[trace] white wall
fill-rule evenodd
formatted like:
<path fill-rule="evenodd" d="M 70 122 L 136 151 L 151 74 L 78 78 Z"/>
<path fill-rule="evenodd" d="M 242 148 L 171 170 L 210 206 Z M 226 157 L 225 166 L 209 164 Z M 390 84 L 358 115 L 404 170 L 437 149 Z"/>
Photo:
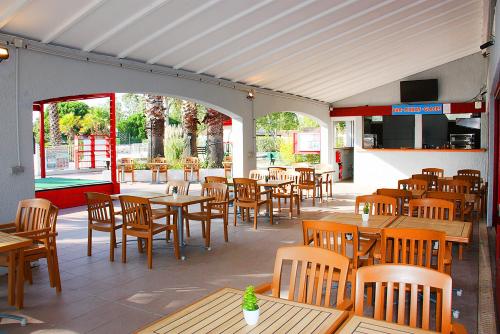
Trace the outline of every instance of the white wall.
<path fill-rule="evenodd" d="M 282 111 L 292 111 L 306 114 L 320 121 L 324 125 L 329 123 L 328 105 L 290 96 L 280 96 L 257 92 L 254 102 L 254 115 L 252 115 L 252 102 L 246 99 L 246 92 L 202 82 L 162 74 L 152 73 L 94 62 L 89 62 L 20 48 L 19 99 L 20 121 L 20 161 L 26 172 L 16 176 L 10 174 L 10 167 L 17 165 L 16 107 L 15 88 L 15 50 L 10 47 L 11 58 L 0 65 L 0 222 L 13 218 L 19 199 L 34 197 L 32 137 L 32 102 L 56 97 L 104 92 L 118 92 L 151 93 L 179 97 L 196 101 L 212 107 L 232 117 L 234 137 L 241 135 L 233 147 L 235 175 L 246 175 L 250 169 L 255 168 L 255 158 L 252 134 L 253 130 L 253 117 L 259 117 L 271 112 Z"/>

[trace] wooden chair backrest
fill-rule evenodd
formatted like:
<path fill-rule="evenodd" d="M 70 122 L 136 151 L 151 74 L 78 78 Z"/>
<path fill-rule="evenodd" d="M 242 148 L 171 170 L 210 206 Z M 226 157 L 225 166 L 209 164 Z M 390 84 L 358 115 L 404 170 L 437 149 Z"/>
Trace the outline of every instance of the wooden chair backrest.
<path fill-rule="evenodd" d="M 167 163 L 167 159 L 163 157 L 156 157 L 152 159 L 153 164 L 154 163 Z M 169 169 L 167 165 L 162 165 L 158 167 L 156 167 L 160 169 L 160 172 L 164 172 Z"/>
<path fill-rule="evenodd" d="M 305 220 L 302 222 L 303 232 L 303 241 L 305 246 L 309 245 L 315 247 L 324 248 L 352 259 L 352 265 L 354 269 L 358 268 L 359 236 L 358 227 L 354 225 L 343 224 L 333 221 Z"/>
<path fill-rule="evenodd" d="M 258 195 L 259 191 L 257 183 L 257 180 L 249 178 L 234 178 L 233 180 L 234 184 L 234 188 L 235 198 L 236 201 L 245 202 L 253 202 L 258 201 Z"/>
<path fill-rule="evenodd" d="M 203 183 L 202 186 L 201 192 L 202 196 L 204 196 L 215 197 L 215 199 L 211 202 L 222 202 L 226 201 L 228 193 L 228 187 L 226 184 L 218 183 Z"/>
<path fill-rule="evenodd" d="M 426 198 L 433 198 L 445 200 L 452 202 L 455 206 L 455 219 L 460 221 L 464 221 L 464 211 L 466 202 L 465 201 L 465 196 L 463 193 L 453 192 L 431 191 L 426 193 Z"/>
<path fill-rule="evenodd" d="M 268 167 L 269 178 L 274 180 L 278 179 L 278 175 L 286 171 L 287 169 L 284 167 Z"/>
<path fill-rule="evenodd" d="M 315 170 L 314 168 L 298 167 L 294 170 L 299 173 L 300 173 L 298 184 L 303 185 L 315 185 Z"/>
<path fill-rule="evenodd" d="M 441 290 L 442 297 L 441 310 L 436 314 L 441 314 L 441 333 L 451 334 L 451 314 L 452 280 L 449 275 L 427 268 L 410 265 L 381 264 L 359 268 L 356 274 L 356 281 L 355 314 L 361 316 L 367 316 L 364 307 L 364 297 L 365 285 L 375 283 L 375 296 L 373 312 L 373 318 L 390 322 L 396 322 L 402 325 L 406 324 L 415 328 L 419 326 L 424 329 L 430 329 L 431 293 L 431 288 Z M 406 309 L 407 301 L 409 301 L 409 319 L 406 318 L 407 311 Z M 392 308 L 397 300 L 397 312 Z M 394 312 L 397 316 L 394 320 Z"/>
<path fill-rule="evenodd" d="M 381 189 L 377 189 L 377 195 L 380 195 L 387 196 L 395 198 L 397 203 L 397 207 L 396 211 L 398 215 L 402 215 L 403 213 L 403 208 L 405 203 L 409 203 L 409 200 L 412 199 L 412 195 L 411 191 L 401 189 L 379 188 Z"/>
<path fill-rule="evenodd" d="M 428 185 L 428 190 L 430 190 L 434 185 L 438 185 L 437 184 L 438 177 L 434 175 L 428 174 L 413 174 L 412 177 L 412 179 L 423 180 L 427 181 Z"/>
<path fill-rule="evenodd" d="M 98 223 L 102 223 L 111 224 L 111 226 L 115 227 L 115 216 L 114 211 L 113 202 L 110 196 L 106 194 L 102 193 L 92 192 L 86 192 L 85 194 L 87 203 L 88 219 L 89 224 Z"/>
<path fill-rule="evenodd" d="M 397 202 L 396 198 L 382 195 L 362 195 L 356 197 L 355 208 L 355 213 L 360 213 L 359 209 L 360 205 L 364 207 L 365 203 L 370 203 L 370 215 L 389 215 L 393 216 L 397 214 Z"/>
<path fill-rule="evenodd" d="M 233 161 L 232 156 L 228 155 L 224 157 L 223 161 L 226 162 L 231 162 Z"/>
<path fill-rule="evenodd" d="M 398 181 L 398 188 L 401 189 L 405 189 L 406 186 L 406 190 L 427 190 L 429 186 L 427 181 L 426 180 L 416 179 L 404 179 Z"/>
<path fill-rule="evenodd" d="M 265 170 L 251 170 L 249 173 L 249 178 L 252 179 L 257 180 L 261 180 L 265 179 L 265 177 L 269 176 L 269 172 Z"/>
<path fill-rule="evenodd" d="M 199 158 L 197 157 L 185 157 L 184 160 L 184 171 L 188 171 L 190 172 L 191 170 L 196 171 L 198 171 L 200 167 Z"/>
<path fill-rule="evenodd" d="M 332 299 L 332 284 L 334 281 L 334 277 L 338 277 L 338 281 L 336 301 L 336 305 L 340 305 L 345 300 L 345 291 L 347 276 L 349 265 L 349 259 L 343 256 L 325 249 L 303 246 L 279 247 L 276 256 L 272 284 L 272 296 L 280 298 L 282 279 L 289 278 L 289 283 L 287 299 L 312 305 L 330 307 Z M 289 276 L 283 273 L 283 265 L 291 261 L 291 271 Z"/>
<path fill-rule="evenodd" d="M 188 195 L 189 193 L 190 182 L 189 181 L 179 180 L 169 180 L 166 185 L 166 188 L 165 193 L 169 195 L 171 195 L 173 190 L 173 187 L 177 186 L 177 193 L 180 195 Z"/>
<path fill-rule="evenodd" d="M 132 172 L 134 169 L 134 165 L 133 167 L 134 161 L 132 158 L 122 158 L 121 157 L 120 162 L 123 166 L 123 170 L 127 173 Z"/>
<path fill-rule="evenodd" d="M 205 183 L 218 183 L 227 184 L 228 182 L 227 178 L 226 177 L 216 176 L 205 176 Z"/>
<path fill-rule="evenodd" d="M 442 199 L 428 198 L 424 198 L 422 199 L 416 199 L 410 200 L 409 205 L 409 215 L 415 217 L 432 219 L 445 220 L 453 220 L 455 216 L 454 210 L 455 206 L 454 203 Z"/>
<path fill-rule="evenodd" d="M 151 207 L 149 199 L 133 196 L 123 195 L 119 197 L 121 205 L 122 211 L 123 224 L 123 228 L 130 227 L 141 230 L 148 230 L 152 228 L 153 221 Z"/>
<path fill-rule="evenodd" d="M 480 178 L 481 177 L 481 173 L 479 170 L 467 169 L 460 169 L 462 170 L 457 170 L 457 175 L 464 175 L 476 177 Z"/>
<path fill-rule="evenodd" d="M 471 186 L 470 191 L 470 192 L 475 193 L 479 193 L 481 188 L 481 178 L 476 176 L 464 175 L 457 175 L 452 177 L 456 180 L 460 180 L 464 181 L 469 182 Z"/>
<path fill-rule="evenodd" d="M 293 181 L 293 185 L 294 184 L 297 184 L 300 176 L 300 173 L 294 171 L 290 171 L 284 170 L 286 171 L 280 171 L 280 172 L 276 174 L 276 180 L 289 181 Z M 287 193 L 291 192 L 292 184 L 289 184 L 284 186 L 278 187 L 273 187 L 273 193 Z"/>
<path fill-rule="evenodd" d="M 38 230 L 45 229 L 50 227 L 50 215 L 52 206 L 51 202 L 45 199 L 36 198 L 34 199 L 27 199 L 19 201 L 18 206 L 15 223 L 16 223 L 16 232 L 25 232 Z"/>
<path fill-rule="evenodd" d="M 440 177 L 444 177 L 444 169 L 438 168 L 423 168 L 422 170 L 422 174 L 426 174 L 433 175 L 437 176 L 438 178 Z"/>
<path fill-rule="evenodd" d="M 381 247 L 381 263 L 406 264 L 415 265 L 435 269 L 441 272 L 444 272 L 444 261 L 446 249 L 445 232 L 431 230 L 398 228 L 386 228 L 382 230 Z M 437 250 L 435 247 L 437 244 Z"/>
<path fill-rule="evenodd" d="M 49 216 L 49 224 L 51 231 L 54 235 L 55 237 L 57 221 L 59 208 L 56 206 L 52 204 L 50 209 Z"/>
<path fill-rule="evenodd" d="M 443 192 L 454 192 L 461 193 L 465 194 L 470 192 L 472 186 L 471 186 L 470 182 L 466 180 L 456 179 L 448 180 L 450 179 L 439 179 L 438 182 L 437 190 Z"/>

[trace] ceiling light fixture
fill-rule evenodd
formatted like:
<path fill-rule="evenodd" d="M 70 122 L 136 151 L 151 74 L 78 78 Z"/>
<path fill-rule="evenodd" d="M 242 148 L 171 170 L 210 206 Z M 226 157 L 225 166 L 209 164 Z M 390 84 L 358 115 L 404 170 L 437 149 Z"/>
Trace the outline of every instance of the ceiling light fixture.
<path fill-rule="evenodd" d="M 0 62 L 9 58 L 9 51 L 6 47 L 2 46 L 0 46 Z"/>

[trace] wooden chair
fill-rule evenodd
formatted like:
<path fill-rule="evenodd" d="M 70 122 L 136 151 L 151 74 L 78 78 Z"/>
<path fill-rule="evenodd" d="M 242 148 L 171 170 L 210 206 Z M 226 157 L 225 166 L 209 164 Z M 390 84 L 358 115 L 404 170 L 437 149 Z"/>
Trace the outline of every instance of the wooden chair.
<path fill-rule="evenodd" d="M 189 176 L 193 174 L 196 174 L 196 180 L 199 181 L 200 179 L 200 167 L 199 158 L 197 157 L 186 157 L 184 160 L 183 164 L 184 176 L 184 180 L 187 181 Z"/>
<path fill-rule="evenodd" d="M 202 235 L 205 239 L 205 247 L 210 250 L 211 228 L 212 219 L 223 219 L 224 238 L 227 243 L 228 241 L 228 187 L 226 184 L 216 183 L 203 183 L 200 195 L 214 197 L 216 199 L 209 202 L 200 203 L 200 211 L 194 212 L 190 212 L 186 214 L 186 226 L 189 226 L 189 220 L 201 221 L 202 231 Z"/>
<path fill-rule="evenodd" d="M 376 194 L 379 195 L 392 197 L 396 199 L 396 215 L 402 215 L 406 213 L 408 208 L 407 206 L 409 202 L 412 198 L 412 194 L 411 191 L 399 189 L 381 188 L 377 190 Z"/>
<path fill-rule="evenodd" d="M 148 268 L 152 270 L 152 259 L 153 239 L 154 235 L 168 231 L 172 231 L 174 236 L 174 249 L 175 257 L 179 260 L 179 243 L 176 224 L 162 224 L 154 223 L 150 203 L 148 199 L 132 196 L 122 195 L 120 198 L 123 219 L 122 232 L 122 262 L 126 263 L 127 237 L 128 235 L 137 237 L 139 252 L 143 253 L 143 249 L 141 240 L 145 238 L 147 245 Z M 177 218 L 176 212 L 173 219 Z"/>
<path fill-rule="evenodd" d="M 299 167 L 294 170 L 300 173 L 298 184 L 298 189 L 300 198 L 302 201 L 302 192 L 305 190 L 308 194 L 312 190 L 313 194 L 312 201 L 313 206 L 315 206 L 315 202 L 317 191 L 319 191 L 320 201 L 322 201 L 322 184 L 320 179 L 316 178 L 315 173 L 315 168 L 310 168 Z"/>
<path fill-rule="evenodd" d="M 295 184 L 299 177 L 299 173 L 290 171 L 282 171 L 276 174 L 276 179 L 279 180 L 294 181 L 294 183 L 286 185 L 281 187 L 277 187 L 273 188 L 273 193 L 272 197 L 277 199 L 278 211 L 281 212 L 281 199 L 285 199 L 285 204 L 288 199 L 290 201 L 289 210 L 289 217 L 292 218 L 293 210 L 293 206 L 295 202 L 296 205 L 297 215 L 300 215 L 300 198 L 298 193 L 295 188 Z"/>
<path fill-rule="evenodd" d="M 457 175 L 464 175 L 471 176 L 479 178 L 481 177 L 481 173 L 479 170 L 467 169 L 460 169 L 462 170 L 457 170 Z"/>
<path fill-rule="evenodd" d="M 122 178 L 122 173 L 124 173 L 124 178 L 126 174 L 131 174 L 132 183 L 135 182 L 135 175 L 134 160 L 131 158 L 120 158 L 120 164 L 124 167 L 119 167 L 118 170 L 118 179 L 121 180 Z"/>
<path fill-rule="evenodd" d="M 427 181 L 428 184 L 428 188 L 425 190 L 431 190 L 436 188 L 437 186 L 438 177 L 436 175 L 428 174 L 413 174 L 412 177 L 412 179 L 416 179 L 423 180 Z"/>
<path fill-rule="evenodd" d="M 373 265 L 376 239 L 367 239 L 361 238 L 357 226 L 353 225 L 343 224 L 332 221 L 305 220 L 302 222 L 303 232 L 303 239 L 304 245 L 327 249 L 336 253 L 346 256 L 350 259 L 349 270 L 347 276 L 347 280 L 351 282 L 351 297 L 354 296 L 355 282 L 355 274 L 357 269 L 363 265 Z"/>
<path fill-rule="evenodd" d="M 370 215 L 384 215 L 395 216 L 397 213 L 397 200 L 392 197 L 381 195 L 363 195 L 356 197 L 355 208 L 355 213 L 359 214 L 359 205 L 364 206 L 366 202 L 370 204 Z"/>
<path fill-rule="evenodd" d="M 233 165 L 232 156 L 227 155 L 229 156 L 225 156 L 222 162 L 222 163 L 224 170 L 224 175 L 227 177 L 231 177 L 232 175 L 232 163 Z"/>
<path fill-rule="evenodd" d="M 436 314 L 441 316 L 436 323 L 440 323 L 440 328 L 435 328 L 442 334 L 461 333 L 466 333 L 465 328 L 459 324 L 452 324 L 451 318 L 452 286 L 452 280 L 449 275 L 427 268 L 410 265 L 382 264 L 360 268 L 356 275 L 355 315 L 366 316 L 367 312 L 364 307 L 364 289 L 366 284 L 375 285 L 375 304 L 373 310 L 373 318 L 410 326 L 415 328 L 420 327 L 427 330 L 431 328 L 430 320 L 431 308 L 431 290 L 439 290 L 442 302 L 436 304 Z M 409 302 L 409 320 L 406 316 L 407 312 L 406 306 Z M 397 299 L 397 311 L 393 308 Z"/>
<path fill-rule="evenodd" d="M 273 180 L 279 179 L 278 178 L 279 174 L 280 174 L 287 171 L 287 168 L 285 167 L 268 167 L 269 178 Z"/>
<path fill-rule="evenodd" d="M 436 176 L 439 178 L 445 177 L 444 176 L 444 169 L 438 168 L 423 168 L 422 170 L 422 174 L 427 174 Z"/>
<path fill-rule="evenodd" d="M 270 224 L 273 225 L 273 207 L 271 190 L 261 192 L 256 180 L 248 178 L 233 178 L 235 194 L 234 209 L 235 210 L 234 221 L 235 227 L 237 223 L 237 207 L 241 210 L 250 209 L 254 209 L 254 229 L 257 229 L 257 223 L 258 211 L 261 206 L 267 206 L 270 217 Z M 262 195 L 267 196 L 262 200 Z M 249 220 L 249 213 L 246 218 Z"/>
<path fill-rule="evenodd" d="M 269 177 L 269 172 L 264 170 L 251 170 L 249 173 L 249 177 L 250 179 L 259 180 L 263 180 L 267 177 Z"/>
<path fill-rule="evenodd" d="M 109 233 L 110 237 L 110 261 L 114 261 L 114 251 L 116 247 L 116 231 L 122 227 L 122 224 L 117 224 L 115 220 L 115 215 L 112 198 L 107 194 L 92 192 L 86 192 L 85 194 L 87 203 L 88 219 L 88 234 L 87 255 L 92 256 L 92 234 L 93 230 Z"/>
<path fill-rule="evenodd" d="M 152 177 L 152 181 L 153 183 L 157 182 L 157 175 L 161 175 L 163 172 L 165 175 L 165 180 L 168 180 L 168 165 L 162 165 L 158 166 L 153 166 L 151 167 Z M 162 157 L 157 157 L 152 159 L 152 163 L 167 163 L 167 159 Z"/>
<path fill-rule="evenodd" d="M 282 280 L 289 278 L 289 282 L 284 282 L 288 287 L 288 294 L 286 299 L 312 305 L 330 307 L 333 305 L 338 309 L 344 310 L 348 308 L 352 305 L 345 295 L 347 274 L 350 260 L 346 257 L 330 251 L 326 249 L 315 248 L 306 246 L 279 247 L 276 256 L 272 282 L 261 285 L 254 290 L 258 293 L 264 293 L 270 291 L 273 297 L 280 298 Z M 286 275 L 283 269 L 289 261 L 291 264 L 291 271 L 290 275 Z M 332 289 L 334 281 L 337 283 L 336 302 L 334 303 L 334 296 Z"/>
<path fill-rule="evenodd" d="M 414 199 L 410 201 L 409 206 L 409 215 L 421 218 L 435 219 L 440 220 L 448 220 L 452 221 L 455 217 L 454 208 L 454 204 L 446 200 L 430 198 L 424 198 L 422 199 Z"/>
<path fill-rule="evenodd" d="M 410 190 L 427 190 L 429 187 L 428 183 L 426 180 L 416 179 L 404 179 L 398 181 L 398 187 L 399 189 Z"/>
<path fill-rule="evenodd" d="M 474 193 L 479 194 L 481 190 L 481 178 L 476 176 L 466 175 L 457 175 L 452 177 L 455 180 L 460 180 L 464 181 L 469 182 L 471 187 L 469 191 L 470 193 Z"/>
<path fill-rule="evenodd" d="M 466 180 L 456 179 L 449 180 L 447 179 L 439 179 L 438 182 L 437 190 L 443 192 L 454 192 L 466 194 L 470 192 L 471 188 L 472 187 L 470 182 Z"/>

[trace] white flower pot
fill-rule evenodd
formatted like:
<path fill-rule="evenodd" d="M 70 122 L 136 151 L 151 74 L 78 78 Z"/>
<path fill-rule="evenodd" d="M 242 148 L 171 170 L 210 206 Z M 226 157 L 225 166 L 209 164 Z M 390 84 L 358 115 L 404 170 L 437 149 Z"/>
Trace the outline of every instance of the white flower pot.
<path fill-rule="evenodd" d="M 363 222 L 367 222 L 369 219 L 369 214 L 367 213 L 362 213 L 362 220 Z"/>
<path fill-rule="evenodd" d="M 244 318 L 247 324 L 251 326 L 257 324 L 258 322 L 259 317 L 260 313 L 260 309 L 250 311 L 243 309 L 243 312 Z"/>

